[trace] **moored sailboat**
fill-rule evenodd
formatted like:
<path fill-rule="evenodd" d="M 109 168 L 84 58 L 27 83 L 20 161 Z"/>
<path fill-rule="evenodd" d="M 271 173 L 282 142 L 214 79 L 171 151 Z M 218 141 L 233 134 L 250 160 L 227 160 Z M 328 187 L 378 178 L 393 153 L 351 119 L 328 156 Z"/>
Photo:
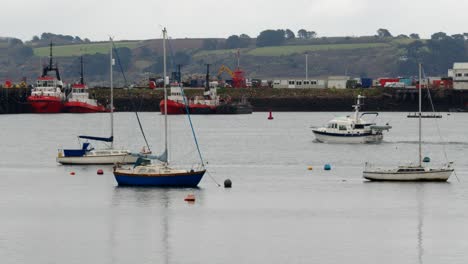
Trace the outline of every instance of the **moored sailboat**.
<path fill-rule="evenodd" d="M 130 168 L 126 168 L 119 166 L 114 166 L 114 176 L 119 186 L 142 186 L 165 187 L 196 187 L 200 182 L 206 171 L 203 161 L 200 154 L 201 163 L 201 164 L 190 169 L 179 169 L 171 167 L 168 160 L 168 142 L 167 138 L 168 134 L 167 124 L 168 106 L 167 102 L 168 98 L 167 92 L 166 63 L 166 49 L 165 44 L 167 36 L 167 32 L 164 28 L 163 33 L 164 67 L 164 136 L 165 140 L 164 145 L 164 152 L 160 155 L 140 155 L 134 166 Z M 190 114 L 187 113 L 190 123 L 191 124 Z M 197 143 L 195 134 L 193 134 L 196 143 Z M 182 91 L 181 97 L 184 96 Z"/>
<path fill-rule="evenodd" d="M 421 91 L 422 87 L 419 87 L 419 110 L 418 114 L 419 120 L 419 163 L 416 165 L 410 165 L 400 166 L 394 169 L 376 168 L 373 167 L 366 162 L 365 168 L 363 172 L 363 178 L 374 181 L 447 181 L 454 170 L 452 167 L 453 162 L 449 162 L 443 166 L 439 167 L 435 167 L 423 166 L 422 151 L 422 117 L 421 104 L 422 98 Z M 421 84 L 422 69 L 422 65 L 419 63 L 419 79 Z"/>
<path fill-rule="evenodd" d="M 137 157 L 128 150 L 122 149 L 115 149 L 113 145 L 114 140 L 113 131 L 114 122 L 113 107 L 113 66 L 112 39 L 110 39 L 110 89 L 111 93 L 110 114 L 110 137 L 99 137 L 83 135 L 77 137 L 81 140 L 88 140 L 82 143 L 82 149 L 59 149 L 57 158 L 57 162 L 63 164 L 78 164 L 82 165 L 97 164 L 107 164 L 111 165 L 116 163 L 131 164 L 136 163 Z M 90 146 L 89 140 L 97 142 L 108 143 L 109 146 L 99 149 L 95 149 Z"/>

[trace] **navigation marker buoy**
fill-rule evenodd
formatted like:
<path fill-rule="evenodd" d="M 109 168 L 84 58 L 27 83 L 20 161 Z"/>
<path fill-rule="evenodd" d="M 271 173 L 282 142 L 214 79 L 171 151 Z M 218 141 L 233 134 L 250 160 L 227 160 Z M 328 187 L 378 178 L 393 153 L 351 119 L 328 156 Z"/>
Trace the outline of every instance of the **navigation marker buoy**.
<path fill-rule="evenodd" d="M 102 169 L 98 169 L 97 172 L 98 175 L 103 175 L 104 173 Z"/>
<path fill-rule="evenodd" d="M 184 199 L 184 201 L 191 202 L 195 202 L 195 200 L 196 200 L 194 195 L 192 194 L 188 194 Z"/>
<path fill-rule="evenodd" d="M 268 120 L 273 120 L 272 112 L 270 109 L 269 113 Z"/>

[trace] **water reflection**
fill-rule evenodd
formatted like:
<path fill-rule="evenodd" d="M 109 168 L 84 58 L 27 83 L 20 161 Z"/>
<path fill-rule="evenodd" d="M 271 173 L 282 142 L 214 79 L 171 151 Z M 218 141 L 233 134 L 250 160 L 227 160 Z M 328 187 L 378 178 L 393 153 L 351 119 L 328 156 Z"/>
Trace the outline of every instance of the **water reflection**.
<path fill-rule="evenodd" d="M 418 215 L 418 233 L 417 237 L 418 241 L 418 263 L 421 264 L 423 263 L 423 256 L 424 252 L 423 243 L 423 230 L 424 210 L 423 212 L 424 206 L 424 184 L 420 184 L 417 190 L 417 195 Z"/>
<path fill-rule="evenodd" d="M 140 230 L 149 229 L 144 233 L 149 234 L 153 231 L 153 236 L 147 236 L 147 240 L 155 236 L 161 239 L 159 243 L 149 243 L 151 247 L 160 245 L 160 249 L 153 253 L 157 259 L 161 259 L 163 263 L 170 263 L 170 246 L 169 242 L 170 234 L 170 227 L 169 223 L 170 219 L 171 195 L 171 189 L 156 189 L 148 188 L 126 187 L 115 187 L 112 197 L 112 202 L 113 212 L 111 221 L 110 234 L 110 240 L 112 255 L 112 263 L 115 263 L 116 254 L 120 253 L 118 247 L 119 241 L 116 241 L 117 234 L 126 230 L 118 230 L 119 217 L 122 217 L 122 211 L 127 208 L 141 208 L 148 209 L 149 213 L 157 211 L 154 215 L 158 217 L 158 219 L 151 219 L 151 224 L 155 224 L 160 223 L 160 229 L 151 230 L 149 226 L 145 227 L 146 226 L 139 227 Z M 144 215 L 137 213 L 131 218 L 147 218 L 148 214 Z M 139 241 L 144 243 L 146 241 Z"/>
<path fill-rule="evenodd" d="M 203 193 L 200 188 L 175 189 L 173 188 L 149 188 L 127 187 L 115 187 L 112 194 L 111 207 L 112 214 L 110 222 L 109 237 L 109 242 L 111 249 L 111 263 L 115 263 L 115 260 L 121 259 L 123 241 L 118 241 L 118 239 L 125 239 L 125 235 L 132 236 L 136 233 L 142 235 L 137 240 L 142 244 L 141 255 L 148 254 L 140 257 L 147 259 L 151 259 L 153 263 L 169 263 L 171 262 L 171 246 L 170 241 L 177 237 L 172 229 L 175 225 L 170 223 L 175 221 L 172 216 L 180 207 L 185 205 L 183 199 L 187 193 L 196 193 L 197 201 L 192 206 L 199 206 L 203 204 Z M 128 230 L 129 226 L 138 230 Z M 145 252 L 145 248 L 150 252 Z"/>

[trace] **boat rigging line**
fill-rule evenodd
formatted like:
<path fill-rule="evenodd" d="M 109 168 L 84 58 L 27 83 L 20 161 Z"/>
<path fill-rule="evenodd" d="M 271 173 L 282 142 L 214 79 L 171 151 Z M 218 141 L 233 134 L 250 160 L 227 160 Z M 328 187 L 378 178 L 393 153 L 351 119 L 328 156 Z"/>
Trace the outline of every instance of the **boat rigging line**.
<path fill-rule="evenodd" d="M 149 152 L 151 152 L 151 149 L 143 129 L 141 121 L 139 117 L 137 109 L 134 101 L 131 96 L 129 96 L 130 100 L 132 104 L 132 107 L 136 116 L 139 126 L 141 132 L 144 140 Z M 119 54 L 116 47 L 114 42 L 112 40 L 112 44 L 117 61 L 121 72 L 124 79 L 125 86 L 129 88 L 127 79 L 123 69 L 119 55 Z M 130 95 L 130 93 L 128 89 L 127 92 Z"/>
<path fill-rule="evenodd" d="M 442 137 L 439 124 L 437 118 L 434 118 L 434 119 L 438 133 L 441 143 L 442 141 L 442 146 L 445 159 L 448 164 L 449 162 L 447 153 L 444 139 Z M 426 84 L 426 90 L 428 95 L 429 101 L 431 105 L 432 111 L 434 114 L 436 113 L 429 88 L 428 84 L 427 86 Z M 454 174 L 458 182 L 460 182 L 460 180 L 454 169 Z M 425 79 L 426 77 L 424 69 L 425 68 L 422 68 L 422 73 L 424 77 Z M 419 85 L 419 89 L 422 89 L 421 82 Z"/>

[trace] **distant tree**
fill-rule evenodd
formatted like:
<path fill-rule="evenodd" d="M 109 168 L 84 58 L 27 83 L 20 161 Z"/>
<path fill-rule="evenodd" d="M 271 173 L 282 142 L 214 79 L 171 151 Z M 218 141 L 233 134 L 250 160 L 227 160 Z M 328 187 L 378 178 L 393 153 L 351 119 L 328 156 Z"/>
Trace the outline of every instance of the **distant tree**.
<path fill-rule="evenodd" d="M 256 43 L 257 46 L 260 47 L 271 46 L 275 46 L 283 44 L 285 40 L 285 31 L 283 30 L 265 30 L 261 32 L 257 38 Z"/>
<path fill-rule="evenodd" d="M 298 38 L 302 39 L 306 39 L 307 37 L 307 31 L 304 29 L 300 29 L 297 34 Z"/>
<path fill-rule="evenodd" d="M 465 39 L 464 35 L 460 34 L 455 34 L 450 36 L 454 39 L 460 40 L 464 40 Z"/>
<path fill-rule="evenodd" d="M 174 62 L 177 66 L 177 64 L 187 65 L 189 64 L 191 60 L 191 56 L 186 52 L 182 51 L 179 51 L 175 53 L 174 58 Z"/>
<path fill-rule="evenodd" d="M 74 38 L 74 42 L 80 43 L 84 41 L 78 36 L 75 36 Z"/>
<path fill-rule="evenodd" d="M 132 59 L 132 52 L 130 48 L 126 47 L 122 47 L 115 49 L 115 57 L 118 57 L 118 61 L 119 59 L 121 66 L 122 64 L 122 69 L 123 71 L 127 71 L 130 68 Z M 117 65 L 116 65 L 117 67 L 119 66 Z"/>
<path fill-rule="evenodd" d="M 155 55 L 152 50 L 146 46 L 144 46 L 140 48 L 139 56 L 147 59 L 150 58 L 155 57 L 156 53 Z"/>
<path fill-rule="evenodd" d="M 240 36 L 239 34 L 240 43 L 241 41 L 240 46 L 240 48 L 244 48 L 248 47 L 251 43 L 252 39 L 246 34 L 241 34 Z"/>
<path fill-rule="evenodd" d="M 419 34 L 415 33 L 413 33 L 409 35 L 411 37 L 409 38 L 416 39 L 418 39 L 416 40 L 420 39 L 420 38 Z"/>
<path fill-rule="evenodd" d="M 23 43 L 20 39 L 14 38 L 8 38 L 8 43 L 9 47 L 15 47 L 13 46 L 23 45 Z"/>
<path fill-rule="evenodd" d="M 26 59 L 27 58 L 32 57 L 34 54 L 34 52 L 32 48 L 28 46 L 21 46 L 23 47 L 19 47 L 17 51 L 18 56 L 20 56 Z"/>
<path fill-rule="evenodd" d="M 310 39 L 315 38 L 317 37 L 317 33 L 314 31 L 308 31 L 304 29 L 300 29 L 298 32 L 298 33 L 297 37 L 301 39 Z"/>
<path fill-rule="evenodd" d="M 33 42 L 38 42 L 40 40 L 38 36 L 36 35 L 34 35 L 32 39 Z"/>
<path fill-rule="evenodd" d="M 202 45 L 202 49 L 207 50 L 216 50 L 218 45 L 218 41 L 215 39 L 204 39 Z"/>
<path fill-rule="evenodd" d="M 84 39 L 84 43 L 90 43 L 91 42 L 90 39 L 86 38 Z"/>
<path fill-rule="evenodd" d="M 468 33 L 463 33 L 463 35 L 465 38 L 466 40 L 468 37 Z"/>
<path fill-rule="evenodd" d="M 148 67 L 143 70 L 145 71 L 155 73 L 162 73 L 163 71 L 163 66 L 164 68 L 163 62 L 163 58 L 160 56 L 153 60 L 156 62 L 154 63 Z M 182 64 L 181 62 L 180 64 Z"/>
<path fill-rule="evenodd" d="M 392 37 L 392 35 L 389 31 L 389 30 L 381 28 L 377 30 L 377 34 L 379 38 L 383 38 Z"/>
<path fill-rule="evenodd" d="M 306 36 L 307 39 L 311 39 L 316 37 L 317 35 L 318 34 L 314 31 L 307 31 Z"/>
<path fill-rule="evenodd" d="M 431 40 L 440 40 L 438 41 L 445 39 L 449 37 L 446 33 L 442 32 L 438 32 L 431 35 Z"/>
<path fill-rule="evenodd" d="M 241 39 L 236 35 L 232 35 L 228 37 L 225 44 L 227 49 L 241 48 L 240 47 L 241 43 Z"/>
<path fill-rule="evenodd" d="M 403 34 L 399 34 L 396 38 L 401 39 L 408 39 L 409 37 L 407 35 Z"/>
<path fill-rule="evenodd" d="M 88 54 L 83 55 L 83 59 L 86 63 L 85 67 L 86 69 L 86 74 L 90 76 L 101 76 L 108 73 L 109 69 L 110 69 L 109 64 L 109 59 L 108 55 L 100 53 L 97 53 L 92 55 Z M 72 73 L 77 75 L 80 63 L 80 59 L 76 58 L 73 62 L 71 67 L 68 68 L 75 69 L 77 71 Z M 113 68 L 116 70 L 119 68 Z"/>
<path fill-rule="evenodd" d="M 287 40 L 294 39 L 295 37 L 295 36 L 294 32 L 289 29 L 286 29 L 285 32 L 285 37 Z"/>
<path fill-rule="evenodd" d="M 465 43 L 464 38 L 459 38 L 461 37 L 454 38 L 442 32 L 439 32 L 432 35 L 430 40 L 427 42 L 427 46 L 430 52 L 426 59 L 426 63 L 430 68 L 432 74 L 446 72 L 446 70 L 453 66 L 453 63 L 457 61 L 462 61 L 467 60 Z"/>

